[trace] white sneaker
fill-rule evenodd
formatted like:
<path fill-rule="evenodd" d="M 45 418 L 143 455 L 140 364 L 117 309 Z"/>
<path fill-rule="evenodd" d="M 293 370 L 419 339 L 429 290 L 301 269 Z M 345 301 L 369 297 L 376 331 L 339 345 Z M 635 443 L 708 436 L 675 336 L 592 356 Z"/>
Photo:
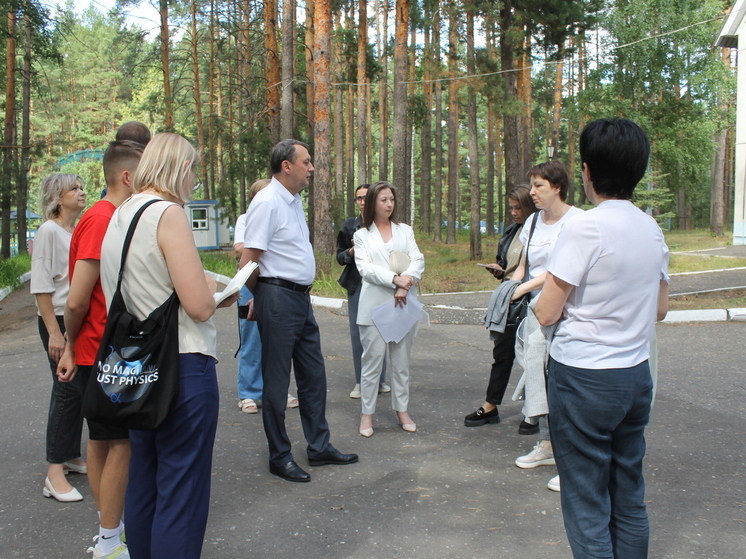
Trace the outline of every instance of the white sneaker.
<path fill-rule="evenodd" d="M 90 547 L 87 549 L 87 553 L 92 553 L 94 559 L 130 559 L 130 555 L 128 551 L 127 545 L 124 543 L 120 543 L 113 551 L 107 554 L 103 554 L 98 548 L 98 546 Z"/>
<path fill-rule="evenodd" d="M 391 387 L 387 384 L 382 382 L 379 386 L 378 392 L 381 393 L 387 393 L 391 392 Z"/>
<path fill-rule="evenodd" d="M 357 399 L 361 398 L 361 386 L 360 384 L 356 384 L 351 392 L 350 391 L 349 397 L 353 399 Z"/>
<path fill-rule="evenodd" d="M 515 461 L 516 466 L 520 468 L 527 469 L 543 465 L 555 465 L 555 459 L 554 459 L 550 441 L 539 441 L 531 452 L 526 455 L 518 457 Z"/>
<path fill-rule="evenodd" d="M 556 492 L 560 492 L 560 476 L 558 475 L 552 478 L 551 478 L 547 484 L 548 489 L 549 489 Z"/>

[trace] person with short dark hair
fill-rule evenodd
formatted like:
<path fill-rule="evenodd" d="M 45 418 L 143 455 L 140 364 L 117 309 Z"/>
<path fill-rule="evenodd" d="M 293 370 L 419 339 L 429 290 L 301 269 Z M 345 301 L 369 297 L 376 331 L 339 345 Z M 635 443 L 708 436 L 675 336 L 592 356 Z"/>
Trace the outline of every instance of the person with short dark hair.
<path fill-rule="evenodd" d="M 491 331 L 490 336 L 493 342 L 493 361 L 484 403 L 478 408 L 464 418 L 464 426 L 473 427 L 500 423 L 500 418 L 497 406 L 501 404 L 509 382 L 515 358 L 515 344 L 517 325 L 507 325 L 504 332 Z M 520 262 L 523 252 L 523 246 L 520 240 L 520 235 L 526 221 L 536 210 L 528 185 L 519 185 L 508 193 L 508 204 L 513 223 L 506 228 L 499 241 L 496 257 L 496 265 L 486 268 L 495 278 L 504 281 L 512 279 L 521 280 L 513 275 Z M 538 430 L 538 424 L 534 426 L 523 422 L 519 429 L 520 434 L 535 434 Z"/>
<path fill-rule="evenodd" d="M 140 122 L 134 121 L 130 121 L 121 125 L 117 131 L 115 138 L 116 141 L 126 140 L 133 141 L 141 144 L 143 148 L 148 144 L 151 138 L 151 134 L 150 131 L 146 125 Z"/>
<path fill-rule="evenodd" d="M 574 217 L 561 230 L 549 262 L 546 280 L 535 313 L 542 326 L 558 323 L 551 343 L 548 380 L 549 413 L 552 426 L 552 440 L 562 486 L 561 503 L 568 540 L 575 558 L 644 558 L 648 556 L 649 525 L 644 498 L 643 460 L 645 453 L 644 431 L 649 419 L 653 389 L 648 359 L 656 321 L 664 318 L 668 308 L 668 250 L 658 223 L 630 202 L 634 190 L 646 171 L 650 145 L 641 127 L 626 119 L 599 119 L 587 125 L 581 133 L 580 150 L 584 190 L 595 208 Z"/>
<path fill-rule="evenodd" d="M 337 262 L 345 267 L 338 281 L 340 285 L 346 289 L 348 294 L 348 314 L 355 380 L 355 385 L 350 394 L 350 398 L 357 399 L 361 398 L 361 367 L 362 347 L 359 328 L 357 324 L 357 316 L 362 280 L 355 264 L 353 234 L 362 227 L 362 215 L 364 210 L 366 195 L 371 184 L 360 184 L 355 192 L 355 202 L 360 214 L 344 221 L 337 237 Z M 390 386 L 385 383 L 385 375 L 386 363 L 384 359 L 379 388 L 379 392 L 384 393 L 390 392 Z"/>
<path fill-rule="evenodd" d="M 114 211 L 132 194 L 133 179 L 143 150 L 142 144 L 127 140 L 111 142 L 103 157 L 104 176 L 107 182 L 107 194 L 84 214 L 73 235 L 70 251 L 70 291 L 65 310 L 65 324 L 67 331 L 67 345 L 57 368 L 58 378 L 69 381 L 79 375 L 88 383 L 106 323 L 107 309 L 100 278 L 100 265 L 103 239 Z M 129 558 L 126 544 L 119 540 L 123 529 L 122 517 L 130 454 L 129 431 L 114 425 L 88 419 L 89 432 L 88 455 L 88 475 L 91 488 L 99 513 L 99 538 L 92 550 L 94 559 Z"/>
<path fill-rule="evenodd" d="M 315 319 L 309 293 L 315 276 L 315 259 L 299 193 L 307 186 L 314 169 L 307 145 L 297 140 L 283 140 L 273 147 L 270 158 L 273 177 L 269 185 L 257 194 L 249 206 L 241 267 L 252 261 L 259 264 L 259 276 L 254 275 L 247 284 L 255 297 L 249 302 L 248 319 L 257 319 L 262 345 L 263 398 L 262 415 L 269 448 L 269 472 L 291 482 L 308 482 L 311 478 L 293 459 L 285 421 L 291 364 L 294 371 L 298 392 L 300 417 L 307 443 L 307 458 L 310 466 L 351 464 L 358 461 L 357 454 L 343 454 L 331 445 L 326 413 L 326 375 L 318 325 Z"/>

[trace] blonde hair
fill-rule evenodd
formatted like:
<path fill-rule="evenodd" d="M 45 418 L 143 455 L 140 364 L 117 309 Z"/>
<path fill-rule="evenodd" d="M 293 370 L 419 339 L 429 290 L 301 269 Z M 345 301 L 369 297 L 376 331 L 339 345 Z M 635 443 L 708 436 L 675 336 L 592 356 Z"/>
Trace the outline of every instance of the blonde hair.
<path fill-rule="evenodd" d="M 45 220 L 50 220 L 56 218 L 60 212 L 59 206 L 61 197 L 74 186 L 77 181 L 82 187 L 82 181 L 78 175 L 72 174 L 55 173 L 44 178 L 41 183 L 40 187 L 41 191 L 41 210 Z"/>
<path fill-rule="evenodd" d="M 179 135 L 171 133 L 159 133 L 154 136 L 144 150 L 139 164 L 133 178 L 133 189 L 136 194 L 147 189 L 152 189 L 159 193 L 172 195 L 183 204 L 188 201 L 190 193 L 185 194 L 182 190 L 182 186 L 189 172 L 194 170 L 200 159 L 199 153 L 186 139 Z"/>
<path fill-rule="evenodd" d="M 271 179 L 259 179 L 250 186 L 248 198 L 249 205 L 253 199 L 259 191 L 260 191 L 270 184 Z"/>

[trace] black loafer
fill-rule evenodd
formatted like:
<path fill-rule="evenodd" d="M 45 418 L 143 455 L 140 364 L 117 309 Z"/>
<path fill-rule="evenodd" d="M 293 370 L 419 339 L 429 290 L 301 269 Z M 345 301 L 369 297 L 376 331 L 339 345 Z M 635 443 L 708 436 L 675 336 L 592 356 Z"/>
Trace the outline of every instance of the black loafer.
<path fill-rule="evenodd" d="M 357 454 L 343 454 L 330 445 L 328 449 L 323 453 L 313 458 L 309 458 L 309 465 L 313 467 L 331 464 L 336 465 L 343 465 L 352 464 L 358 462 L 359 458 Z"/>
<path fill-rule="evenodd" d="M 499 423 L 500 421 L 498 409 L 496 408 L 490 412 L 485 412 L 484 408 L 480 406 L 478 409 L 465 417 L 464 424 L 469 427 L 480 426 L 488 423 L 495 424 Z"/>
<path fill-rule="evenodd" d="M 291 460 L 285 464 L 280 466 L 269 465 L 269 472 L 288 481 L 295 482 L 310 482 L 311 478 L 309 474 L 299 467 L 295 462 Z"/>
<path fill-rule="evenodd" d="M 531 424 L 523 420 L 519 427 L 519 435 L 532 435 L 538 433 L 540 429 L 539 424 Z"/>

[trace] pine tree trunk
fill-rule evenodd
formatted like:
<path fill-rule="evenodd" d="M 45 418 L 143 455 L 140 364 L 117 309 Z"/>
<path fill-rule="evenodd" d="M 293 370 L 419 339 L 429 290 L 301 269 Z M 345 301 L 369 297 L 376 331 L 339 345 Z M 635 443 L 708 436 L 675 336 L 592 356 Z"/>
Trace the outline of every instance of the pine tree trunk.
<path fill-rule="evenodd" d="M 477 138 L 477 95 L 474 84 L 470 80 L 468 88 L 468 136 L 470 183 L 470 260 L 478 260 L 482 259 L 481 232 L 481 198 L 479 168 L 479 156 Z M 476 75 L 476 68 L 474 40 L 474 0 L 469 0 L 467 7 L 467 74 Z"/>
<path fill-rule="evenodd" d="M 174 128 L 173 119 L 173 101 L 171 88 L 170 69 L 170 43 L 168 19 L 168 0 L 159 0 L 160 24 L 160 47 L 161 65 L 163 80 L 164 110 L 164 131 L 172 132 Z"/>
<path fill-rule="evenodd" d="M 435 66 L 436 77 L 435 88 L 435 170 L 433 186 L 434 200 L 434 232 L 433 241 L 442 242 L 443 202 L 443 171 L 444 167 L 443 154 L 443 137 L 442 90 L 440 55 L 441 51 L 440 43 L 441 11 L 439 3 L 434 16 L 433 29 L 433 62 Z"/>
<path fill-rule="evenodd" d="M 723 236 L 724 232 L 724 165 L 726 145 L 727 129 L 723 129 L 715 132 L 714 142 L 715 148 L 713 158 L 711 193 L 711 212 L 710 216 L 711 226 L 711 231 L 718 236 Z"/>
<path fill-rule="evenodd" d="M 3 161 L 2 196 L 0 202 L 0 215 L 2 219 L 2 230 L 0 236 L 2 243 L 2 258 L 10 258 L 11 252 L 11 224 L 10 215 L 12 200 L 12 193 L 15 164 L 15 138 L 16 134 L 15 93 L 15 84 L 16 72 L 15 68 L 16 48 L 16 12 L 9 11 L 6 15 L 7 19 L 6 58 L 6 82 Z"/>
<path fill-rule="evenodd" d="M 270 138 L 272 145 L 281 141 L 280 97 L 282 82 L 278 52 L 279 52 L 277 37 L 277 0 L 264 0 L 264 30 L 266 61 L 267 103 L 267 109 L 269 122 Z"/>
<path fill-rule="evenodd" d="M 449 101 L 448 110 L 448 215 L 446 244 L 454 244 L 456 240 L 455 230 L 457 215 L 457 206 L 459 186 L 459 108 L 458 98 L 459 92 L 458 67 L 458 45 L 459 41 L 458 28 L 458 19 L 455 1 L 451 0 L 448 5 L 449 17 L 448 88 L 448 97 Z"/>
<path fill-rule="evenodd" d="M 366 61 L 368 37 L 367 29 L 368 25 L 367 14 L 367 0 L 359 0 L 358 7 L 357 72 L 357 163 L 359 183 L 370 183 L 367 155 L 367 90 L 365 86 L 367 79 L 367 70 Z"/>
<path fill-rule="evenodd" d="M 306 121 L 309 147 L 312 154 L 316 155 L 315 145 L 315 100 L 316 92 L 315 81 L 316 65 L 314 60 L 316 44 L 315 37 L 315 3 L 307 3 L 305 13 L 305 59 L 306 77 L 305 81 L 306 97 Z M 309 181 L 308 190 L 308 225 L 311 236 L 311 243 L 315 245 L 316 239 L 316 182 L 314 173 Z M 327 161 L 327 165 L 330 165 L 328 151 L 321 155 L 321 159 Z M 322 188 L 326 188 L 328 195 L 331 184 L 331 176 Z M 326 75 L 327 89 L 330 76 Z M 331 53 L 328 49 L 325 54 L 328 58 Z M 327 98 L 327 112 L 329 112 L 329 107 Z M 326 217 L 331 222 L 331 215 Z M 329 64 L 327 59 L 327 72 Z M 329 28 L 332 22 L 329 21 Z"/>
<path fill-rule="evenodd" d="M 517 96 L 516 78 L 514 70 L 514 56 L 518 46 L 515 41 L 516 34 L 512 32 L 506 32 L 514 29 L 515 25 L 513 9 L 515 0 L 505 0 L 500 10 L 500 27 L 502 31 L 500 37 L 501 63 L 505 84 L 505 94 L 508 100 Z M 520 148 L 519 127 L 519 116 L 512 113 L 506 113 L 503 117 L 503 139 L 505 174 L 505 191 L 508 192 L 522 182 L 522 174 L 526 171 L 521 168 L 522 161 Z"/>
<path fill-rule="evenodd" d="M 17 217 L 16 226 L 18 237 L 18 253 L 28 253 L 27 240 L 27 221 L 26 214 L 28 203 L 28 176 L 31 164 L 30 153 L 30 128 L 31 94 L 32 52 L 31 24 L 27 16 L 24 16 L 24 50 L 22 84 L 22 123 L 19 173 L 16 200 Z"/>
<path fill-rule="evenodd" d="M 421 168 L 420 205 L 421 227 L 424 233 L 431 234 L 431 207 L 432 155 L 432 119 L 431 112 L 433 87 L 431 82 L 432 76 L 432 46 L 430 38 L 430 27 L 427 23 L 432 17 L 426 10 L 425 17 L 423 64 L 424 76 L 423 91 L 425 111 L 421 133 Z"/>
<path fill-rule="evenodd" d="M 380 38 L 379 47 L 379 53 L 382 63 L 382 69 L 379 90 L 379 108 L 380 130 L 379 163 L 378 181 L 388 181 L 389 151 L 389 120 L 388 97 L 388 52 L 387 48 L 388 40 L 388 16 L 390 8 L 389 0 L 383 0 L 383 7 L 381 17 L 383 23 L 379 26 L 378 33 Z"/>
<path fill-rule="evenodd" d="M 293 138 L 295 129 L 294 120 L 294 52 L 295 12 L 295 0 L 283 0 L 282 37 L 282 59 L 281 70 L 282 84 L 281 107 L 281 137 L 287 139 Z"/>
<path fill-rule="evenodd" d="M 331 38 L 332 25 L 331 16 L 331 0 L 316 0 L 313 13 L 314 29 L 314 44 L 313 53 L 315 90 L 313 100 L 314 110 L 313 128 L 314 132 L 314 165 L 315 169 L 313 214 L 315 214 L 314 225 L 314 249 L 325 254 L 333 254 L 335 249 L 331 217 L 331 195 L 330 188 L 332 183 L 330 155 L 331 151 L 330 76 Z"/>
<path fill-rule="evenodd" d="M 532 110 L 533 106 L 532 95 L 532 73 L 531 50 L 531 32 L 527 29 L 524 36 L 520 61 L 521 70 L 516 73 L 517 87 L 519 98 L 522 103 L 520 120 L 521 140 L 521 172 L 524 173 L 530 169 L 533 165 L 534 155 L 532 137 L 533 125 Z"/>
<path fill-rule="evenodd" d="M 408 59 L 407 42 L 409 27 L 409 0 L 396 0 L 395 11 L 395 40 L 394 63 L 394 94 L 393 159 L 393 184 L 398 191 L 397 200 L 397 211 L 401 217 L 408 215 L 408 199 L 406 186 L 408 181 L 407 154 L 407 71 Z"/>
<path fill-rule="evenodd" d="M 192 0 L 190 4 L 191 26 L 190 48 L 192 63 L 192 90 L 195 107 L 195 116 L 197 132 L 198 146 L 200 152 L 205 153 L 205 138 L 201 96 L 197 27 L 197 4 L 196 0 Z M 207 165 L 204 164 L 200 166 L 201 171 L 202 189 L 202 199 L 208 200 L 212 199 L 210 189 L 207 177 Z"/>

